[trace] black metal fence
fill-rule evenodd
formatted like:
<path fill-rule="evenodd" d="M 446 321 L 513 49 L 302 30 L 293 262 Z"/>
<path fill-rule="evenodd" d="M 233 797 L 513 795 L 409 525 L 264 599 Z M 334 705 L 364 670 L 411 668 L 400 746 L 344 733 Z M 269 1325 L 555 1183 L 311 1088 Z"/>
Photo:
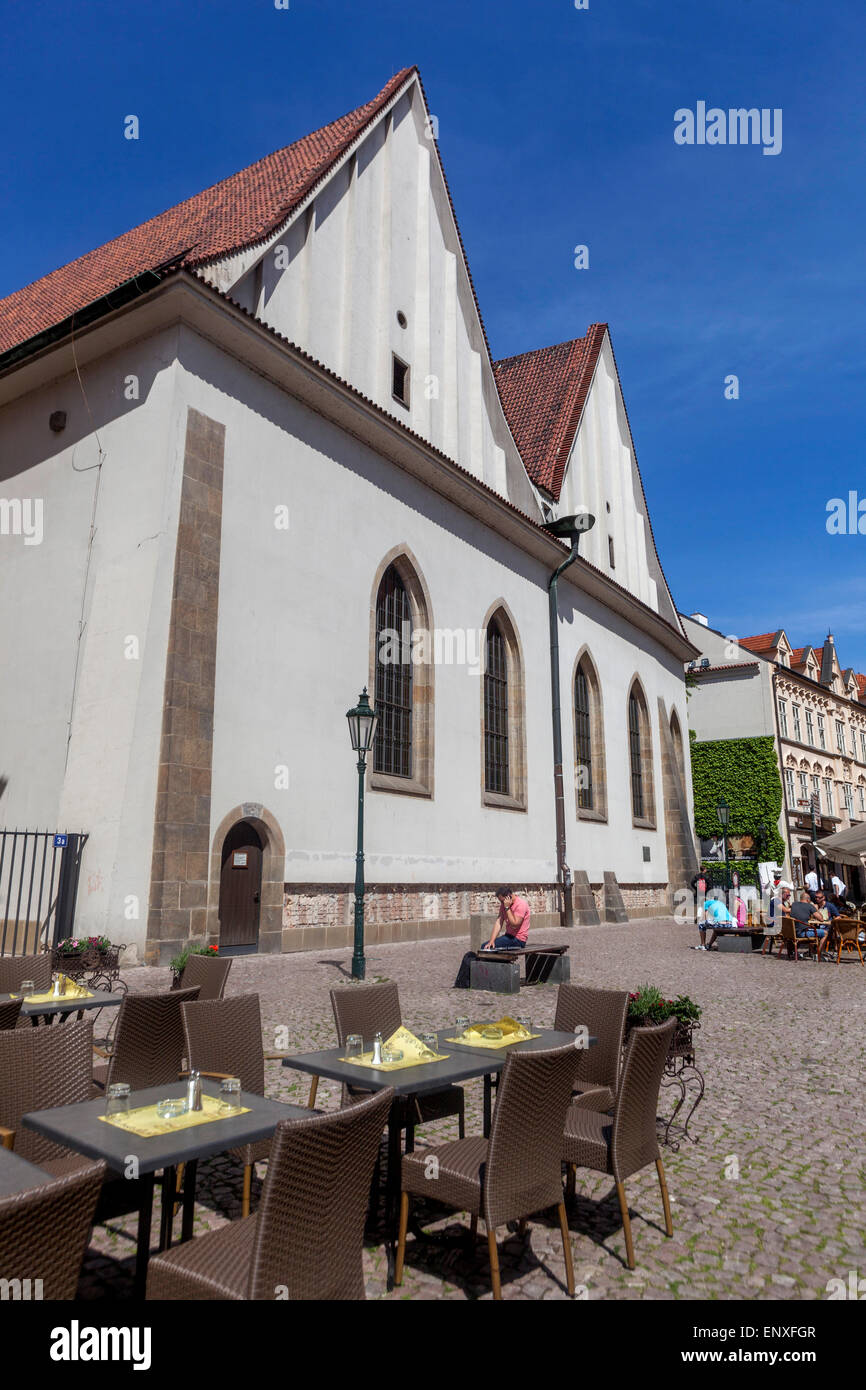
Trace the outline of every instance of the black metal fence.
<path fill-rule="evenodd" d="M 0 830 L 0 916 L 3 925 L 0 934 L 0 955 L 33 952 L 52 945 L 73 933 L 76 901 L 82 851 L 88 837 L 86 833 L 16 830 Z"/>

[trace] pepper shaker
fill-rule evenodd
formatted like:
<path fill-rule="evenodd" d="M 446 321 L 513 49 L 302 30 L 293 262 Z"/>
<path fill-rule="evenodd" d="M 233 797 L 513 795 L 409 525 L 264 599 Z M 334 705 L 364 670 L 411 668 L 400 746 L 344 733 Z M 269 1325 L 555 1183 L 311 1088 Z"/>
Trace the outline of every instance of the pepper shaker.
<path fill-rule="evenodd" d="M 373 1045 L 372 1066 L 382 1065 L 382 1049 L 383 1041 L 381 1032 L 377 1032 L 374 1037 Z"/>
<path fill-rule="evenodd" d="M 190 1072 L 188 1080 L 187 1095 L 187 1111 L 202 1111 L 202 1099 L 201 1076 L 199 1071 L 195 1070 Z"/>

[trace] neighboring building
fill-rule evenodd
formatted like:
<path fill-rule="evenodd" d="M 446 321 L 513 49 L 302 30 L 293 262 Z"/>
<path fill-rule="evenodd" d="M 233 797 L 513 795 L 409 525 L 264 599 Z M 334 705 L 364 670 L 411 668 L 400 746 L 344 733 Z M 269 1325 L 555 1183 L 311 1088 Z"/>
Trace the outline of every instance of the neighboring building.
<path fill-rule="evenodd" d="M 586 874 L 600 904 L 605 872 L 615 875 L 631 915 L 662 913 L 694 864 L 683 664 L 692 655 L 658 560 L 607 327 L 596 323 L 583 338 L 493 364 L 417 71 L 399 72 L 374 100 L 0 302 L 0 442 L 5 497 L 44 506 L 42 543 L 2 536 L 0 768 L 9 778 L 3 809 L 7 826 L 86 830 L 77 930 L 104 931 L 162 962 L 191 938 L 265 952 L 342 945 L 351 940 L 357 784 L 344 715 L 367 682 L 382 717 L 367 784 L 368 941 L 465 932 L 470 912 L 491 911 L 496 883 L 514 881 L 538 912 L 559 910 L 551 744 L 548 580 L 567 552 L 543 524 L 586 504 L 599 519 L 559 584 L 567 865 Z"/>
<path fill-rule="evenodd" d="M 833 636 L 829 633 L 822 646 L 793 648 L 784 630 L 738 639 L 710 629 L 702 615 L 682 616 L 685 630 L 702 655 L 688 667 L 696 682 L 688 706 L 689 724 L 699 741 L 766 735 L 774 736 L 783 788 L 783 807 L 779 828 L 789 851 L 788 869 L 798 884 L 813 863 L 810 803 L 815 796 L 820 818 L 818 838 L 866 820 L 866 676 L 840 667 Z M 840 875 L 859 896 L 866 896 L 866 880 L 860 858 L 848 855 L 847 862 L 838 861 Z"/>

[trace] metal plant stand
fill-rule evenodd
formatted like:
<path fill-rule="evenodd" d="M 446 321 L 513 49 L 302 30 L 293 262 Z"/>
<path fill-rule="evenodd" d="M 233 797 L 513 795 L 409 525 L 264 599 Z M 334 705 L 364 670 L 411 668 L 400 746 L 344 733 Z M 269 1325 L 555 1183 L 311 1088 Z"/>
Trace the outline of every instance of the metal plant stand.
<path fill-rule="evenodd" d="M 664 1143 L 674 1151 L 678 1151 L 683 1137 L 694 1143 L 698 1142 L 697 1138 L 689 1132 L 689 1124 L 704 1095 L 705 1080 L 697 1064 L 693 1042 L 693 1031 L 701 1026 L 696 1022 L 685 1028 L 678 1028 L 671 1046 L 661 1083 L 661 1088 L 677 1087 L 679 1095 L 671 1116 L 665 1122 Z M 683 1122 L 676 1124 L 677 1118 L 688 1099 L 692 1101 Z M 675 1137 L 671 1137 L 672 1129 Z"/>

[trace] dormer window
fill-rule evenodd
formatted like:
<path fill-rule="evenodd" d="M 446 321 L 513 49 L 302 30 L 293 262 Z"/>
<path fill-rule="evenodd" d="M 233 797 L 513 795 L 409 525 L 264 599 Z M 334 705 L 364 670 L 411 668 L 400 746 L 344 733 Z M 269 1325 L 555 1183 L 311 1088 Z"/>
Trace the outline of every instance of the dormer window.
<path fill-rule="evenodd" d="M 408 408 L 410 403 L 409 389 L 410 385 L 410 370 L 409 365 L 398 358 L 396 354 L 392 354 L 392 397 Z"/>

